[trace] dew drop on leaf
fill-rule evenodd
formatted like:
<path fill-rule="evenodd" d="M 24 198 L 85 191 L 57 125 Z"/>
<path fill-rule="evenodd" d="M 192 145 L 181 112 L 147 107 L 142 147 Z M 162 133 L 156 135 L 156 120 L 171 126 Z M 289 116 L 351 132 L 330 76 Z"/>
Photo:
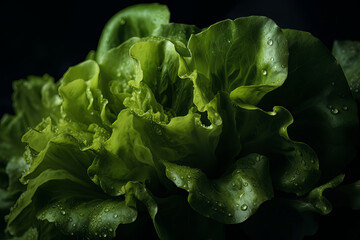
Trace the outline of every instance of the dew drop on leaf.
<path fill-rule="evenodd" d="M 244 203 L 241 207 L 241 210 L 246 211 L 248 208 L 249 207 L 245 204 Z"/>
<path fill-rule="evenodd" d="M 265 69 L 262 70 L 262 75 L 267 76 L 267 70 Z"/>
<path fill-rule="evenodd" d="M 339 110 L 337 108 L 333 108 L 332 110 L 331 108 L 331 113 L 335 115 L 339 113 Z"/>
<path fill-rule="evenodd" d="M 273 40 L 271 39 L 270 38 L 267 42 L 268 45 L 271 46 L 273 45 Z"/>

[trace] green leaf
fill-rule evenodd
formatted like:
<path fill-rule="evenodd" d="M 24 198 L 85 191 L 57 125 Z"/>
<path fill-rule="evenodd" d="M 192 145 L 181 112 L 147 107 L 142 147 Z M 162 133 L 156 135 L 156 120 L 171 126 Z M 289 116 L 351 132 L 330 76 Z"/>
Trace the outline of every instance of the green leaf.
<path fill-rule="evenodd" d="M 21 237 L 16 237 L 10 239 L 12 240 L 38 240 L 38 232 L 36 228 L 29 228 Z"/>
<path fill-rule="evenodd" d="M 122 10 L 113 16 L 107 23 L 104 28 L 99 41 L 98 48 L 96 52 L 96 59 L 99 63 L 103 55 L 109 50 L 119 45 L 132 37 L 146 37 L 151 35 L 156 28 L 162 24 L 168 24 L 170 16 L 167 6 L 154 3 L 152 4 L 140 4 L 128 7 Z"/>
<path fill-rule="evenodd" d="M 320 175 L 318 159 L 314 150 L 304 143 L 292 140 L 288 135 L 287 129 L 293 122 L 293 118 L 289 111 L 284 108 L 276 105 L 271 112 L 267 112 L 251 105 L 247 105 L 242 103 L 238 103 L 239 107 L 236 113 L 237 125 L 237 129 L 242 146 L 241 157 L 254 152 L 268 156 L 269 158 L 272 179 L 276 188 L 283 191 L 295 193 L 301 195 L 311 190 L 318 180 Z"/>
<path fill-rule="evenodd" d="M 360 41 L 334 41 L 332 52 L 336 59 L 340 65 L 344 72 L 349 85 L 351 91 L 355 99 L 358 101 L 360 100 L 360 61 Z"/>
<path fill-rule="evenodd" d="M 297 200 L 292 200 L 292 205 L 300 211 L 312 211 L 317 212 L 324 215 L 329 214 L 332 210 L 332 205 L 328 199 L 323 195 L 324 191 L 330 188 L 334 188 L 341 184 L 345 176 L 346 175 L 342 174 L 334 178 L 328 182 L 320 186 L 313 189 L 305 198 Z"/>
<path fill-rule="evenodd" d="M 232 99 L 240 99 L 246 103 L 257 104 L 265 94 L 277 88 L 283 84 L 287 75 L 287 61 L 288 55 L 287 42 L 280 28 L 271 20 L 265 17 L 253 16 L 255 17 L 239 18 L 233 21 L 229 20 L 225 20 L 215 24 L 203 31 L 190 37 L 188 47 L 191 52 L 191 57 L 188 61 L 190 66 L 190 70 L 195 71 L 191 74 L 194 85 L 194 102 L 201 112 L 206 103 L 210 101 L 219 90 L 227 91 Z M 181 69 L 184 75 L 189 74 L 186 69 Z"/>
<path fill-rule="evenodd" d="M 98 64 L 94 61 L 88 60 L 68 69 L 62 79 L 62 83 L 59 88 L 59 92 L 63 100 L 62 109 L 65 117 L 71 120 L 87 124 L 96 123 L 100 125 L 104 124 L 109 126 L 114 119 L 114 117 L 107 108 L 108 101 L 103 96 L 101 92 L 98 88 L 99 84 L 98 79 L 100 70 Z"/>
<path fill-rule="evenodd" d="M 257 154 L 251 154 L 238 160 L 220 177 L 210 181 L 201 170 L 175 164 L 168 162 L 164 162 L 166 169 L 166 176 L 175 183 L 177 187 L 181 188 L 189 192 L 188 199 L 189 203 L 194 210 L 205 216 L 227 224 L 239 223 L 244 221 L 256 212 L 257 208 L 265 201 L 269 200 L 273 196 L 273 192 L 269 170 L 268 162 L 266 158 Z"/>
<path fill-rule="evenodd" d="M 343 184 L 337 187 L 327 194 L 327 196 L 332 204 L 336 207 L 349 207 L 354 210 L 360 210 L 360 180 L 357 181 L 349 184 Z"/>
<path fill-rule="evenodd" d="M 61 100 L 58 95 L 56 86 L 52 77 L 45 75 L 42 77 L 30 76 L 28 79 L 15 81 L 13 85 L 14 89 L 13 100 L 15 115 L 14 116 L 6 115 L 5 114 L 1 120 L 0 133 L 0 161 L 7 162 L 14 156 L 22 156 L 26 146 L 21 141 L 21 137 L 29 128 L 34 127 L 45 118 L 49 117 L 56 122 L 60 119 L 60 108 Z"/>
<path fill-rule="evenodd" d="M 158 211 L 154 220 L 154 224 L 160 239 L 172 239 L 177 240 L 186 239 L 190 236 L 194 239 L 219 239 L 217 240 L 225 239 L 225 228 L 223 224 L 219 223 L 212 219 L 203 216 L 192 209 L 189 205 L 185 197 L 178 195 L 174 195 L 166 198 L 154 198 L 158 206 Z"/>
<path fill-rule="evenodd" d="M 78 142 L 75 138 L 70 135 L 60 134 L 49 141 L 44 149 L 33 157 L 32 162 L 30 167 L 22 177 L 21 181 L 25 183 L 34 178 L 38 176 L 44 171 L 48 169 L 64 169 L 75 176 L 81 179 L 88 179 L 87 175 L 86 170 L 91 164 L 95 154 L 91 151 L 83 151 L 79 150 L 79 146 Z"/>
<path fill-rule="evenodd" d="M 189 39 L 191 35 L 200 32 L 200 29 L 194 25 L 181 24 L 177 23 L 169 23 L 167 24 L 163 24 L 154 30 L 153 35 L 156 36 L 160 36 L 165 38 L 169 40 L 174 43 L 176 50 L 183 56 L 190 57 L 190 53 L 188 49 L 187 48 L 187 44 Z"/>
<path fill-rule="evenodd" d="M 284 30 L 284 32 L 289 44 L 289 73 L 288 78 L 282 87 L 266 95 L 259 106 L 264 109 L 270 109 L 274 106 L 283 106 L 291 112 L 295 120 L 289 129 L 289 134 L 300 141 L 305 142 L 314 149 L 319 159 L 319 165 L 322 173 L 321 182 L 324 183 L 341 172 L 348 163 L 354 158 L 357 151 L 359 132 L 359 126 L 357 114 L 357 106 L 353 99 L 344 75 L 340 67 L 334 58 L 325 46 L 317 39 L 308 33 L 294 30 Z"/>
<path fill-rule="evenodd" d="M 30 181 L 27 189 L 17 202 L 16 206 L 9 215 L 7 231 L 14 235 L 21 234 L 27 227 L 31 227 L 36 222 L 45 220 L 54 224 L 57 229 L 62 231 L 66 235 L 75 235 L 80 238 L 90 238 L 95 239 L 103 237 L 115 237 L 116 227 L 120 224 L 130 223 L 135 221 L 137 215 L 136 211 L 126 206 L 123 199 L 112 199 L 103 194 L 97 186 L 88 181 L 81 180 L 68 172 L 64 170 L 55 170 L 47 169 L 38 176 Z M 26 216 L 26 224 L 22 224 Z M 20 213 L 24 214 L 28 215 L 20 215 Z"/>
<path fill-rule="evenodd" d="M 134 58 L 138 60 L 141 67 L 142 77 L 140 80 L 148 85 L 154 95 L 157 102 L 167 109 L 171 111 L 173 115 L 186 115 L 192 103 L 192 97 L 193 87 L 189 78 L 181 79 L 179 76 L 179 63 L 183 57 L 177 52 L 175 45 L 171 42 L 163 39 L 153 40 L 149 39 L 149 40 L 136 43 L 130 48 L 130 55 Z"/>
<path fill-rule="evenodd" d="M 35 76 L 29 76 L 28 79 L 15 81 L 13 85 L 14 90 L 13 99 L 14 109 L 16 114 L 23 114 L 23 120 L 27 127 L 33 127 L 37 125 L 42 119 L 42 118 L 50 116 L 53 120 L 57 120 L 60 116 L 60 107 L 61 101 L 58 95 L 56 86 L 54 83 L 54 79 L 48 75 L 45 75 L 41 77 Z"/>
<path fill-rule="evenodd" d="M 131 96 L 126 98 L 123 103 L 125 107 L 138 116 L 148 119 L 157 123 L 168 123 L 169 119 L 168 115 L 165 112 L 163 106 L 157 102 L 153 93 L 149 87 L 145 84 L 141 82 L 130 81 L 128 86 L 131 86 L 133 90 Z"/>
<path fill-rule="evenodd" d="M 101 78 L 99 83 L 99 87 L 101 90 L 104 96 L 109 102 L 109 107 L 113 113 L 118 113 L 125 108 L 123 104 L 124 99 L 129 96 L 131 92 L 131 88 L 127 85 L 130 80 L 135 80 L 140 81 L 142 77 L 142 74 L 140 66 L 135 59 L 132 58 L 129 53 L 131 46 L 142 40 L 134 36 L 117 47 L 112 49 L 105 53 L 101 60 L 99 65 L 101 70 Z"/>

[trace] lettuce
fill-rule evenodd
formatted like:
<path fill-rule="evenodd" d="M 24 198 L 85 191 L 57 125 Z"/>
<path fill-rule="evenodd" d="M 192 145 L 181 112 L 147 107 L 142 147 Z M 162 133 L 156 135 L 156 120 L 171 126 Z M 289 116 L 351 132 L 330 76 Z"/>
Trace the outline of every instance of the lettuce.
<path fill-rule="evenodd" d="M 149 238 L 172 239 L 224 239 L 232 233 L 261 238 L 255 226 L 262 226 L 265 232 L 281 239 L 289 234 L 301 237 L 314 234 L 316 230 L 314 214 L 329 214 L 333 206 L 326 192 L 347 199 L 342 205 L 359 210 L 359 183 L 346 183 L 347 166 L 356 158 L 359 141 L 359 127 L 356 89 L 351 92 L 347 80 L 354 89 L 353 76 L 359 61 L 345 60 L 344 71 L 324 45 L 309 33 L 280 28 L 268 17 L 254 16 L 222 21 L 203 29 L 190 25 L 169 22 L 170 15 L 166 6 L 157 4 L 141 4 L 124 9 L 111 18 L 104 28 L 96 51 L 91 53 L 85 61 L 69 68 L 60 80 L 55 82 L 50 76 L 33 77 L 15 82 L 13 99 L 15 116 L 4 115 L 1 122 L 0 142 L 1 212 L 6 222 L 4 237 L 16 239 L 126 239 Z M 285 224 L 301 221 L 296 228 L 277 231 L 268 227 L 272 217 Z M 291 219 L 275 214 L 288 212 Z"/>

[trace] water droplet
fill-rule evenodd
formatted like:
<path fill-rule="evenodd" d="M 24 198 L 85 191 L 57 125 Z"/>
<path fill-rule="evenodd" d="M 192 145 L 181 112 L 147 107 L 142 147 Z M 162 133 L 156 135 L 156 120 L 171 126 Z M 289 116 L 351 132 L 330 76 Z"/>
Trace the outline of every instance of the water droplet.
<path fill-rule="evenodd" d="M 270 60 L 273 61 L 274 61 L 274 57 L 271 57 Z"/>
<path fill-rule="evenodd" d="M 235 207 L 239 207 L 239 204 L 235 204 Z"/>
<path fill-rule="evenodd" d="M 118 214 L 114 214 L 114 216 L 112 217 L 117 218 L 118 216 Z"/>
<path fill-rule="evenodd" d="M 72 232 L 69 234 L 72 236 L 75 234 Z"/>
<path fill-rule="evenodd" d="M 66 212 L 63 210 L 59 212 L 63 215 L 66 215 Z"/>
<path fill-rule="evenodd" d="M 331 113 L 335 115 L 339 113 L 339 110 L 337 108 L 333 108 L 332 110 L 331 108 Z"/>
<path fill-rule="evenodd" d="M 265 76 L 267 76 L 267 70 L 265 69 L 262 70 L 262 75 Z"/>
<path fill-rule="evenodd" d="M 243 211 L 246 211 L 248 208 L 249 207 L 245 204 L 244 203 L 241 207 L 242 212 Z"/>
<path fill-rule="evenodd" d="M 228 213 L 228 216 L 231 217 L 233 215 L 230 213 Z"/>
<path fill-rule="evenodd" d="M 106 232 L 105 234 L 104 232 L 103 237 L 105 237 L 106 239 L 107 235 Z"/>
<path fill-rule="evenodd" d="M 247 187 L 248 185 L 247 181 L 246 183 L 245 181 L 244 186 Z"/>
<path fill-rule="evenodd" d="M 111 228 L 109 228 L 109 232 L 112 232 L 114 230 Z"/>
<path fill-rule="evenodd" d="M 271 46 L 273 45 L 273 40 L 271 39 L 270 38 L 267 42 L 268 45 Z"/>
<path fill-rule="evenodd" d="M 69 222 L 72 222 L 73 220 L 70 216 L 68 219 Z"/>
<path fill-rule="evenodd" d="M 231 41 L 229 38 L 227 41 L 230 45 Z"/>
<path fill-rule="evenodd" d="M 71 225 L 74 227 L 77 225 L 74 223 Z"/>
<path fill-rule="evenodd" d="M 110 209 L 106 208 L 105 207 L 104 212 L 109 212 L 109 210 Z"/>
<path fill-rule="evenodd" d="M 347 106 L 343 106 L 342 108 L 345 112 L 346 110 L 347 112 L 348 108 Z"/>
<path fill-rule="evenodd" d="M 221 202 L 220 203 L 219 201 L 218 206 L 222 207 L 223 206 Z"/>

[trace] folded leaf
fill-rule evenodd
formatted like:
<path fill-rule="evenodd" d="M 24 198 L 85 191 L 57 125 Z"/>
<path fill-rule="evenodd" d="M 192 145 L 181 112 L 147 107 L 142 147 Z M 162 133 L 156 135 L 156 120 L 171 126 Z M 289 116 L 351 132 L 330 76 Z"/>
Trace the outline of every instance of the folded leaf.
<path fill-rule="evenodd" d="M 291 112 L 295 120 L 289 130 L 290 135 L 296 139 L 310 145 L 315 151 L 319 159 L 319 165 L 322 173 L 321 182 L 324 183 L 341 172 L 344 168 L 355 156 L 357 150 L 359 135 L 357 108 L 355 101 L 353 99 L 344 75 L 339 65 L 326 47 L 317 39 L 308 33 L 294 30 L 284 30 L 284 32 L 289 44 L 289 73 L 288 78 L 282 87 L 266 95 L 259 106 L 264 109 L 272 109 L 273 106 L 283 106 Z"/>
<path fill-rule="evenodd" d="M 255 16 L 254 17 L 240 18 L 233 21 L 229 20 L 225 20 L 215 24 L 203 31 L 190 37 L 188 47 L 191 52 L 191 56 L 188 60 L 191 69 L 196 73 L 192 78 L 194 85 L 194 102 L 200 110 L 211 100 L 218 91 L 222 90 L 228 92 L 232 99 L 240 99 L 246 103 L 257 104 L 265 94 L 281 86 L 285 80 L 287 75 L 287 61 L 288 55 L 287 42 L 280 28 L 274 22 L 267 18 Z M 186 69 L 182 69 L 183 73 L 186 74 Z"/>
<path fill-rule="evenodd" d="M 236 161 L 234 165 L 230 167 L 227 172 L 217 179 L 209 180 L 201 170 L 175 164 L 168 162 L 164 162 L 166 169 L 166 176 L 175 183 L 177 187 L 181 188 L 189 192 L 188 199 L 189 203 L 193 209 L 203 215 L 214 219 L 220 222 L 229 224 L 240 223 L 244 221 L 256 212 L 257 208 L 265 201 L 271 199 L 273 195 L 273 191 L 269 172 L 269 168 L 267 159 L 260 155 L 256 154 L 251 154 Z"/>

